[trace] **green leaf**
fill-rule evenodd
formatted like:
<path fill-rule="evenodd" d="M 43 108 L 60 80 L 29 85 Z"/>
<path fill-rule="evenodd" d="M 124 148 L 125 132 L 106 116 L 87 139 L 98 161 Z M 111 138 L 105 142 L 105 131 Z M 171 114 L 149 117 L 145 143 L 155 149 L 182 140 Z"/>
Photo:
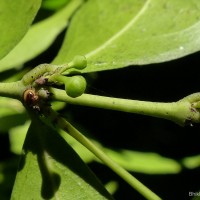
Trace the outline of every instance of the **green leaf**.
<path fill-rule="evenodd" d="M 16 126 L 23 125 L 24 125 L 24 123 L 27 119 L 27 114 L 25 113 L 21 113 L 23 114 L 16 114 L 8 115 L 1 117 L 0 118 L 0 131 L 5 132 L 9 131 L 12 128 Z"/>
<path fill-rule="evenodd" d="M 57 12 L 57 13 L 46 19 L 33 25 L 25 36 L 15 48 L 5 57 L 0 61 L 0 67 L 1 65 L 0 71 L 1 71 L 17 67 L 35 57 L 47 49 L 54 41 L 59 33 L 67 26 L 68 22 L 69 19 L 72 14 L 82 2 L 82 0 L 74 0 L 61 10 Z"/>
<path fill-rule="evenodd" d="M 189 169 L 193 169 L 199 167 L 200 167 L 200 155 L 197 155 L 188 157 L 182 159 L 182 162 L 183 166 Z"/>
<path fill-rule="evenodd" d="M 149 174 L 172 174 L 179 173 L 182 169 L 180 163 L 173 159 L 164 157 L 156 153 L 150 152 L 142 152 L 123 149 L 119 150 L 115 149 L 115 150 L 102 146 L 101 144 L 94 140 L 93 139 L 93 143 L 101 149 L 113 160 L 118 164 L 124 168 L 124 169 L 135 172 Z M 96 157 L 83 146 L 74 139 L 72 138 L 68 135 L 64 134 L 64 132 L 60 132 L 63 136 L 69 143 L 72 147 L 84 161 L 84 162 L 88 163 L 94 161 L 99 161 Z M 191 158 L 189 163 L 193 162 L 193 167 L 197 166 L 197 157 L 195 157 L 195 160 Z"/>
<path fill-rule="evenodd" d="M 108 193 L 114 194 L 117 190 L 119 186 L 117 182 L 115 181 L 112 181 L 108 182 L 105 186 L 105 188 L 110 192 Z"/>
<path fill-rule="evenodd" d="M 128 150 L 114 151 L 110 149 L 106 149 L 105 151 L 108 156 L 121 166 L 128 170 L 136 172 L 144 173 L 149 174 L 167 174 L 167 173 L 171 174 L 178 173 L 180 172 L 182 168 L 180 164 L 176 161 L 172 159 L 160 156 L 159 154 L 150 152 L 146 153 Z"/>
<path fill-rule="evenodd" d="M 9 133 L 10 149 L 11 152 L 19 155 L 22 153 L 22 148 L 24 143 L 24 139 L 25 141 L 27 131 L 30 125 L 30 120 L 27 120 L 23 125 L 15 126 L 17 127 L 10 128 Z"/>
<path fill-rule="evenodd" d="M 27 31 L 35 16 L 40 6 L 41 2 L 41 0 L 28 0 L 30 1 L 24 0 L 13 1 L 11 0 L 1 0 L 0 3 L 0 55 L 0 59 L 3 57 L 20 41 Z"/>
<path fill-rule="evenodd" d="M 162 62 L 178 58 L 200 50 L 200 0 L 194 0 L 187 1 L 177 0 L 165 0 L 161 1 L 145 0 L 128 0 L 124 1 L 118 0 L 91 0 L 86 2 L 80 10 L 74 17 L 68 31 L 63 45 L 53 64 L 61 64 L 71 61 L 74 55 L 85 55 L 88 60 L 88 67 L 82 72 L 88 72 L 112 69 L 119 68 L 131 65 L 145 64 Z"/>
<path fill-rule="evenodd" d="M 1 117 L 14 114 L 19 114 L 24 113 L 25 110 L 22 104 L 22 103 L 17 100 L 9 98 L 4 97 L 0 97 L 0 117 Z"/>
<path fill-rule="evenodd" d="M 25 141 L 23 154 L 12 194 L 11 199 L 24 200 L 30 199 L 30 193 L 32 199 L 63 199 L 67 200 L 86 199 L 93 199 L 97 200 L 102 199 L 112 199 L 105 189 L 101 185 L 98 180 L 66 142 L 55 132 L 41 122 L 36 119 L 35 118 L 30 127 Z"/>
<path fill-rule="evenodd" d="M 0 98 L 0 134 L 6 132 L 11 128 L 17 125 L 24 124 L 25 120 L 27 119 L 27 115 L 25 112 L 25 110 L 21 103 L 17 100 L 9 98 L 1 97 Z"/>
<path fill-rule="evenodd" d="M 66 4 L 70 2 L 70 0 L 55 0 L 57 1 L 53 0 L 43 0 L 42 4 L 42 8 L 48 9 L 50 10 L 54 10 L 59 9 L 65 5 Z"/>

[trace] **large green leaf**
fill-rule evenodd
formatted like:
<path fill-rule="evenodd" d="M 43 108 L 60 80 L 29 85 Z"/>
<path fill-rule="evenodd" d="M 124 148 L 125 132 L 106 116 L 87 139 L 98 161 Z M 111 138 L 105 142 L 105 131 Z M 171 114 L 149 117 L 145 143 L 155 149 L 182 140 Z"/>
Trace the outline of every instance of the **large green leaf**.
<path fill-rule="evenodd" d="M 17 67 L 27 61 L 35 57 L 41 53 L 49 47 L 56 38 L 59 33 L 67 26 L 68 22 L 69 19 L 72 14 L 82 2 L 82 0 L 73 0 L 62 9 L 50 17 L 38 23 L 33 25 L 25 36 L 15 48 L 6 56 L 1 60 L 0 61 L 0 71 L 6 70 L 15 67 Z"/>
<path fill-rule="evenodd" d="M 0 3 L 0 59 L 4 56 L 20 41 L 27 31 L 35 16 L 40 6 L 41 2 L 41 0 L 20 0 L 16 1 L 10 0 L 1 0 Z"/>
<path fill-rule="evenodd" d="M 97 200 L 102 199 L 112 199 L 96 178 L 72 149 L 59 135 L 41 122 L 35 119 L 30 126 L 24 146 L 22 158 L 16 179 L 11 199 L 24 200 L 30 199 L 30 194 L 32 199 L 63 199 L 67 200 L 86 199 L 93 199 Z"/>
<path fill-rule="evenodd" d="M 182 168 L 180 164 L 176 161 L 172 159 L 160 156 L 159 154 L 150 152 L 147 153 L 134 151 L 126 150 L 122 150 L 118 152 L 110 149 L 106 149 L 106 153 L 117 163 L 121 166 L 130 171 L 132 171 L 149 174 L 165 174 L 170 173 L 168 174 L 178 173 L 180 172 Z"/>
<path fill-rule="evenodd" d="M 89 0 L 74 17 L 61 50 L 53 63 L 60 64 L 70 61 L 76 54 L 86 55 L 88 62 L 88 66 L 83 72 L 88 72 L 118 68 L 131 65 L 155 63 L 178 58 L 200 50 L 200 0 L 194 0 L 187 1 L 179 0 L 128 0 L 124 1 L 118 0 Z"/>
<path fill-rule="evenodd" d="M 150 152 L 142 152 L 130 150 L 122 149 L 119 150 L 115 149 L 115 150 L 108 148 L 104 147 L 96 141 L 93 141 L 93 143 L 105 152 L 109 157 L 126 170 L 140 173 L 151 174 L 173 174 L 180 173 L 182 169 L 182 168 L 181 164 L 177 161 L 173 159 L 165 157 L 162 156 L 156 153 Z M 94 155 L 89 152 L 86 148 L 79 144 L 76 140 L 72 139 L 68 136 L 64 136 L 69 142 L 72 147 L 80 156 L 85 162 L 90 162 L 94 160 L 98 161 Z M 195 162 L 194 159 L 190 158 L 191 162 Z M 194 168 L 199 166 L 197 165 L 196 165 L 192 167 Z M 187 167 L 186 165 L 183 166 Z"/>

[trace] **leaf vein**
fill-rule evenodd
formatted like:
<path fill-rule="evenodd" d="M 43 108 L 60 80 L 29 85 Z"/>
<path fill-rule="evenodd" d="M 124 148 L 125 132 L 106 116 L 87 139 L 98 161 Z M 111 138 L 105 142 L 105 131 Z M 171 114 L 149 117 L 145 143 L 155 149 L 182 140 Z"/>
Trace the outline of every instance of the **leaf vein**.
<path fill-rule="evenodd" d="M 88 58 L 89 58 L 100 52 L 100 51 L 104 49 L 108 46 L 114 41 L 120 37 L 122 35 L 136 23 L 138 19 L 142 16 L 148 7 L 151 1 L 152 0 L 147 0 L 146 2 L 138 14 L 134 17 L 133 18 L 133 19 L 118 32 L 114 35 L 108 40 L 103 44 L 97 48 L 93 51 L 85 55 L 87 59 Z"/>

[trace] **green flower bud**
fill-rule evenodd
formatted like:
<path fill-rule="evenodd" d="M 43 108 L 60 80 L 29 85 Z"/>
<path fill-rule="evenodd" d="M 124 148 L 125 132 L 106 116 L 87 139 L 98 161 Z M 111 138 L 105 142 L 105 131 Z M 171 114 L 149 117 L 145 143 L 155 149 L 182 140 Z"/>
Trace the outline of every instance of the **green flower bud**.
<path fill-rule="evenodd" d="M 70 64 L 71 65 L 70 68 L 74 68 L 80 70 L 84 69 L 87 65 L 87 61 L 85 56 L 84 56 L 79 55 L 75 56 L 73 60 Z"/>
<path fill-rule="evenodd" d="M 84 77 L 79 75 L 75 76 L 69 77 L 68 78 L 67 82 L 65 82 L 65 89 L 68 96 L 69 94 L 69 96 L 74 98 L 79 96 L 83 94 L 86 88 L 86 81 Z"/>

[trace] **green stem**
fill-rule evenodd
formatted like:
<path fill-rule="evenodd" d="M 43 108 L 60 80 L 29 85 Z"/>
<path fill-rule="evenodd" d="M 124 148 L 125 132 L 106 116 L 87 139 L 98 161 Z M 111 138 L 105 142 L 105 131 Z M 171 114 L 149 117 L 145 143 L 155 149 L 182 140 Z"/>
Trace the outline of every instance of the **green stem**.
<path fill-rule="evenodd" d="M 67 95 L 65 91 L 59 89 L 51 88 L 50 90 L 53 94 L 52 99 L 59 101 L 62 101 L 73 104 L 94 107 L 108 109 L 120 111 L 145 115 L 162 118 L 170 120 L 180 125 L 185 125 L 186 122 L 193 123 L 191 122 L 200 123 L 200 115 L 197 109 L 194 108 L 192 103 L 185 98 L 180 101 L 169 103 L 164 103 L 144 101 L 133 100 L 125 99 L 115 98 L 100 96 L 96 95 L 84 94 L 76 98 L 72 98 Z"/>
<path fill-rule="evenodd" d="M 64 82 L 66 82 L 71 78 L 69 77 L 58 74 L 54 74 L 52 75 L 48 78 L 48 82 L 57 83 L 58 81 L 61 85 L 61 83 L 64 84 L 66 83 Z"/>
<path fill-rule="evenodd" d="M 49 120 L 48 124 L 53 124 L 58 126 L 58 128 L 62 129 L 69 134 L 75 139 L 78 141 L 96 156 L 105 164 L 110 168 L 123 179 L 147 199 L 152 200 L 161 200 L 161 198 L 154 193 L 148 188 L 134 177 L 128 172 L 109 158 L 104 152 L 97 147 L 74 127 L 68 122 L 63 118 L 59 116 L 56 112 L 51 109 L 50 111 L 48 110 L 46 115 Z"/>
<path fill-rule="evenodd" d="M 9 97 L 21 100 L 23 93 L 25 89 L 25 87 L 22 83 L 21 81 L 16 81 L 18 82 L 4 83 L 0 83 L 0 96 Z"/>

